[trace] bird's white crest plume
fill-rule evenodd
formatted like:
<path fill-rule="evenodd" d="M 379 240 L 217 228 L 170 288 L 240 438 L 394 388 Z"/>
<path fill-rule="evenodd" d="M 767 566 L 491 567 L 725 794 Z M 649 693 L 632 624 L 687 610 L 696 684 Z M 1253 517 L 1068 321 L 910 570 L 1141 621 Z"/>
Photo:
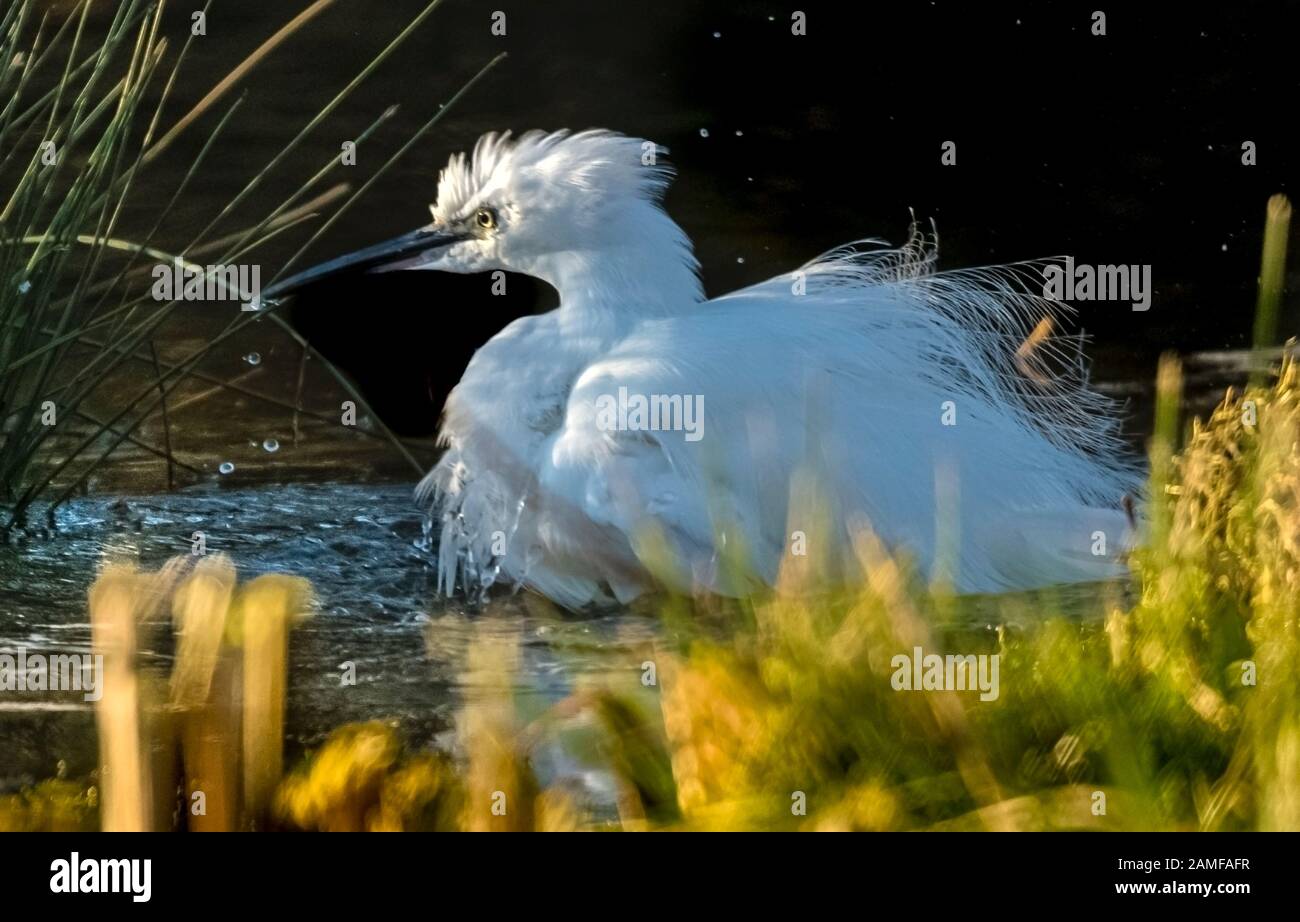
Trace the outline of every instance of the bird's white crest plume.
<path fill-rule="evenodd" d="M 602 130 L 590 130 L 579 133 L 530 131 L 514 140 L 510 132 L 484 134 L 476 144 L 471 155 L 454 154 L 439 176 L 434 218 L 445 223 L 463 217 L 476 206 L 500 190 L 510 190 L 512 195 L 529 194 L 534 202 L 543 203 L 553 191 L 545 188 L 552 183 L 598 198 L 626 195 L 658 203 L 672 179 L 672 170 L 658 158 L 667 151 L 652 143 Z M 598 220 L 602 204 L 598 201 L 588 201 L 590 220 Z M 567 190 L 557 189 L 553 192 L 563 195 Z"/>
<path fill-rule="evenodd" d="M 442 170 L 432 225 L 397 242 L 401 267 L 466 272 L 505 269 L 547 280 L 561 295 L 557 311 L 514 321 L 477 352 L 447 402 L 440 436 L 446 453 L 416 491 L 437 529 L 442 589 L 481 591 L 503 576 L 570 607 L 632 597 L 665 579 L 677 590 L 740 591 L 720 567 L 721 544 L 746 548 L 753 582 L 771 582 L 806 509 L 790 499 L 796 474 L 812 470 L 833 511 L 820 554 L 831 559 L 845 551 L 852 524 L 865 519 L 886 541 L 915 555 L 924 568 L 941 566 L 943 518 L 953 518 L 948 576 L 961 591 L 990 591 L 1114 576 L 1129 528 L 1120 503 L 1140 482 L 1122 447 L 1110 402 L 1089 390 L 1078 341 L 1055 337 L 1020 348 L 1045 318 L 1058 318 L 1066 306 L 1044 299 L 1041 262 L 937 273 L 937 244 L 917 232 L 898 250 L 870 240 L 843 247 L 761 284 L 706 301 L 689 240 L 660 205 L 670 174 L 653 144 L 604 131 L 489 135 Z M 697 401 L 704 412 L 698 437 L 602 417 L 615 394 Z M 674 565 L 648 572 L 646 534 Z"/>

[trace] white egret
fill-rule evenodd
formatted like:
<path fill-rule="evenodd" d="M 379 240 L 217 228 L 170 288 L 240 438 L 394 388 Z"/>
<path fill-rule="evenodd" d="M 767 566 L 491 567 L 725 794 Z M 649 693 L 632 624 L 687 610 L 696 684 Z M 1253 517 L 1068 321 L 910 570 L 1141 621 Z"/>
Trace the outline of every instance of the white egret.
<path fill-rule="evenodd" d="M 1085 370 L 1056 338 L 1041 342 L 1041 323 L 1064 307 L 1043 297 L 1041 264 L 935 272 L 936 245 L 917 233 L 899 250 L 868 240 L 833 251 L 794 271 L 716 299 L 705 298 L 690 240 L 660 205 L 671 174 L 652 143 L 606 131 L 485 135 L 469 157 L 455 155 L 440 175 L 432 224 L 403 237 L 333 261 L 299 278 L 310 281 L 346 267 L 480 272 L 503 269 L 545 280 L 560 294 L 557 310 L 515 320 L 478 350 L 446 403 L 440 436 L 446 452 L 417 489 L 440 529 L 439 579 L 442 590 L 480 590 L 502 576 L 571 608 L 634 597 L 659 581 L 683 591 L 740 592 L 718 563 L 727 546 L 743 548 L 753 582 L 771 582 L 793 539 L 820 540 L 833 546 L 804 548 L 809 555 L 842 558 L 851 528 L 864 521 L 888 544 L 910 552 L 926 570 L 944 565 L 959 592 L 984 592 L 1111 577 L 1131 525 L 1121 506 L 1139 483 L 1108 401 L 1088 389 Z M 816 502 L 790 498 L 796 472 L 808 472 L 830 510 L 829 525 L 815 530 Z"/>

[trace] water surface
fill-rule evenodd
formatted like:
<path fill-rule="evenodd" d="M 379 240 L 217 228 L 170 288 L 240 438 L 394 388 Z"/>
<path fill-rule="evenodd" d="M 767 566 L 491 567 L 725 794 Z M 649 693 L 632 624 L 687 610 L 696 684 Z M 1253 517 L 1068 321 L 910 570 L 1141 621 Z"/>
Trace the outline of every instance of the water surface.
<path fill-rule="evenodd" d="M 318 743 L 331 728 L 353 720 L 396 720 L 413 746 L 446 746 L 467 646 L 482 625 L 496 619 L 521 639 L 519 689 L 542 701 L 559 699 L 583 673 L 608 669 L 656 631 L 653 619 L 626 611 L 564 617 L 534 598 L 502 592 L 482 611 L 437 597 L 433 559 L 421 546 L 422 526 L 408 485 L 296 485 L 235 489 L 204 488 L 169 494 L 78 499 L 57 512 L 55 536 L 18 540 L 0 550 L 0 651 L 88 653 L 91 641 L 85 595 L 105 554 L 136 559 L 144 570 L 157 569 L 173 556 L 190 553 L 193 532 L 204 531 L 208 551 L 231 555 L 242 581 L 265 572 L 285 572 L 308 578 L 316 589 L 318 610 L 291 633 L 287 732 L 290 751 Z M 80 693 L 0 692 L 0 790 L 54 775 L 61 760 L 70 776 L 92 771 L 96 761 L 93 710 Z M 144 642 L 142 665 L 164 670 L 171 658 L 170 644 L 160 638 Z M 341 685 L 342 663 L 355 663 L 356 686 Z"/>

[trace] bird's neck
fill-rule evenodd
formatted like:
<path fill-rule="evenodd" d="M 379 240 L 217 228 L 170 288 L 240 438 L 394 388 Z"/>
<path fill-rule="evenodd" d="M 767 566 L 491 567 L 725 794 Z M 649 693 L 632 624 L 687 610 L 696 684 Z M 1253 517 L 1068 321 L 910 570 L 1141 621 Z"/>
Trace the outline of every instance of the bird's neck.
<path fill-rule="evenodd" d="M 550 255 L 537 269 L 537 274 L 556 289 L 560 297 L 560 324 L 571 332 L 586 335 L 618 335 L 642 320 L 688 312 L 705 300 L 689 238 L 662 211 L 657 213 L 643 217 L 633 233 L 611 234 L 611 240 L 595 249 L 568 249 Z"/>

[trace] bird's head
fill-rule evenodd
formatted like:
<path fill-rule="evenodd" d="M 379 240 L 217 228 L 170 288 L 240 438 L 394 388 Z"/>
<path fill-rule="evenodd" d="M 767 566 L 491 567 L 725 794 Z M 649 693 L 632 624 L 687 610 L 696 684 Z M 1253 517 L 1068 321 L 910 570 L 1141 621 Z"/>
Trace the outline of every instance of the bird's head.
<path fill-rule="evenodd" d="M 610 261 L 642 259 L 658 251 L 696 269 L 688 240 L 659 205 L 672 174 L 655 143 L 602 130 L 590 130 L 577 133 L 532 131 L 514 139 L 509 133 L 483 135 L 469 155 L 455 154 L 440 173 L 431 223 L 403 236 L 345 256 L 303 274 L 307 282 L 342 269 L 425 269 L 470 273 L 500 269 L 535 276 L 562 290 L 567 276 Z"/>
<path fill-rule="evenodd" d="M 452 242 L 423 263 L 417 258 L 414 266 L 466 272 L 500 268 L 528 272 L 557 252 L 604 250 L 640 242 L 640 224 L 657 206 L 672 174 L 660 161 L 663 152 L 650 142 L 605 131 L 587 131 L 576 134 L 530 132 L 513 141 L 508 133 L 483 136 L 470 155 L 456 154 L 441 172 L 431 228 L 449 235 Z"/>

